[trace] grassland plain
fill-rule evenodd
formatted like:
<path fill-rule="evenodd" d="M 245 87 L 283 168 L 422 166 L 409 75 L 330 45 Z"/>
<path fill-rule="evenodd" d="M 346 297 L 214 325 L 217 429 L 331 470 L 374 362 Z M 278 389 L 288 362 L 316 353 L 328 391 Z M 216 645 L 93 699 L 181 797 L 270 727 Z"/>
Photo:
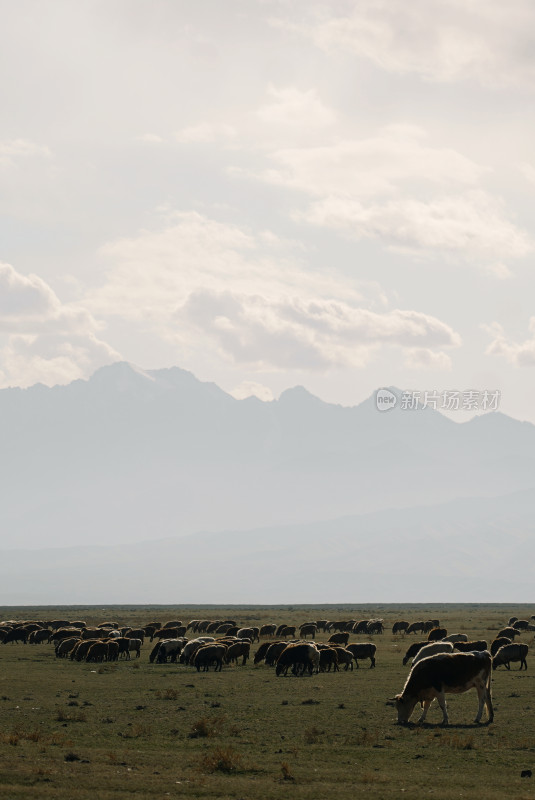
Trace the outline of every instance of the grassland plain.
<path fill-rule="evenodd" d="M 491 725 L 473 725 L 478 700 L 475 692 L 448 697 L 451 726 L 442 729 L 436 703 L 428 715 L 429 725 L 401 727 L 395 724 L 395 710 L 389 698 L 402 689 L 409 669 L 401 664 L 406 647 L 418 637 L 393 637 L 390 632 L 393 620 L 438 617 L 450 632 L 465 632 L 470 638 L 491 640 L 510 616 L 529 617 L 535 609 L 522 605 L 316 606 L 252 607 L 147 606 L 83 607 L 0 607 L 0 619 L 84 619 L 90 624 L 111 620 L 136 625 L 152 620 L 232 618 L 245 625 L 270 622 L 299 624 L 308 620 L 383 617 L 386 627 L 384 635 L 373 637 L 378 649 L 376 670 L 363 661 L 359 670 L 280 679 L 265 664 L 225 667 L 221 673 L 200 673 L 182 665 L 149 664 L 150 644 L 145 643 L 140 660 L 99 665 L 56 659 L 52 645 L 0 645 L 0 798 L 68 800 L 187 797 L 194 798 L 315 798 L 393 797 L 478 798 L 535 798 L 535 665 L 528 656 L 528 671 L 498 669 L 492 678 L 496 721 Z M 520 639 L 531 645 L 533 633 L 524 633 Z M 522 770 L 533 770 L 534 778 L 521 778 Z"/>

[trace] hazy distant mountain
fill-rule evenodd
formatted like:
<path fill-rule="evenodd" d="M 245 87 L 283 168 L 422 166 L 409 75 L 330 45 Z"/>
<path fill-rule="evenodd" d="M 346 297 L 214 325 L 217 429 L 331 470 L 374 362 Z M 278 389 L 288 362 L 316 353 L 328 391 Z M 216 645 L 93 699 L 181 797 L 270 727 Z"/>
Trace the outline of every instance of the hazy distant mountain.
<path fill-rule="evenodd" d="M 435 504 L 461 497 L 491 497 L 535 487 L 535 426 L 493 412 L 459 425 L 433 410 L 377 412 L 373 398 L 349 409 L 323 402 L 300 387 L 285 391 L 277 401 L 236 400 L 213 384 L 200 382 L 192 374 L 178 368 L 142 371 L 122 362 L 99 370 L 87 381 L 78 380 L 66 386 L 0 390 L 0 479 L 2 483 L 0 522 L 5 547 L 34 547 L 91 544 L 119 544 L 206 531 L 238 530 L 313 522 L 393 508 Z"/>
<path fill-rule="evenodd" d="M 36 551 L 4 551 L 0 560 L 0 604 L 167 603 L 171 604 L 206 603 L 266 604 L 299 603 L 351 603 L 357 606 L 370 603 L 403 602 L 534 602 L 530 566 L 535 559 L 535 531 L 534 500 L 531 490 L 493 499 L 466 498 L 431 507 L 383 511 L 331 521 L 273 527 L 237 532 L 206 533 L 122 546 L 61 548 Z"/>

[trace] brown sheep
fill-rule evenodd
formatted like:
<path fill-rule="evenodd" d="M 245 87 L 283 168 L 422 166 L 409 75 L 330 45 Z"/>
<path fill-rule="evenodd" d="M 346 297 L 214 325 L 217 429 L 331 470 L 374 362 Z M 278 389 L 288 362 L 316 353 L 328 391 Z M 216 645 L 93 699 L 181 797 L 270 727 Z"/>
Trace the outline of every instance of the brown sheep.
<path fill-rule="evenodd" d="M 477 641 L 461 642 L 454 642 L 454 649 L 460 652 L 468 652 L 483 651 L 488 650 L 488 645 L 487 641 L 483 640 L 475 640 Z"/>
<path fill-rule="evenodd" d="M 274 666 L 278 659 L 278 658 L 287 645 L 287 642 L 273 642 L 268 648 L 265 657 L 265 661 L 266 665 L 270 666 Z"/>
<path fill-rule="evenodd" d="M 410 624 L 406 631 L 407 634 L 414 633 L 423 633 L 427 632 L 426 629 L 426 623 L 423 621 L 418 621 Z"/>
<path fill-rule="evenodd" d="M 350 633 L 346 632 L 339 632 L 331 635 L 328 640 L 328 644 L 333 644 L 331 645 L 340 644 L 346 646 L 349 640 Z"/>
<path fill-rule="evenodd" d="M 279 635 L 284 638 L 291 636 L 291 637 L 295 637 L 296 633 L 296 626 L 284 626 L 281 631 Z"/>
<path fill-rule="evenodd" d="M 295 644 L 288 644 L 277 659 L 276 670 L 276 676 L 286 675 L 289 667 L 292 667 L 293 674 L 297 676 L 303 675 L 306 670 L 311 676 L 315 668 L 318 671 L 320 660 L 319 652 L 312 643 L 293 643 Z"/>
<path fill-rule="evenodd" d="M 233 661 L 237 662 L 238 658 L 242 657 L 242 666 L 245 666 L 250 654 L 251 643 L 243 641 L 241 642 L 237 642 L 230 645 L 227 651 L 225 659 L 225 663 L 228 664 Z"/>
<path fill-rule="evenodd" d="M 371 635 L 376 634 L 383 634 L 384 628 L 383 619 L 375 619 L 370 621 L 369 619 L 366 632 Z"/>
<path fill-rule="evenodd" d="M 400 620 L 395 622 L 394 623 L 392 629 L 392 634 L 395 635 L 399 633 L 405 633 L 410 624 L 408 621 Z"/>
<path fill-rule="evenodd" d="M 253 662 L 255 665 L 259 663 L 265 659 L 268 650 L 272 645 L 278 643 L 276 642 L 267 641 L 262 643 L 259 647 L 254 656 Z"/>
<path fill-rule="evenodd" d="M 426 641 L 419 641 L 421 642 L 416 642 L 411 645 L 407 650 L 403 659 L 403 665 L 406 665 L 408 661 L 412 658 L 418 653 L 421 648 L 429 643 Z"/>
<path fill-rule="evenodd" d="M 349 667 L 353 671 L 353 653 L 349 650 L 341 646 L 335 646 L 331 649 L 334 649 L 336 653 L 338 666 L 344 665 L 344 670 L 348 671 Z"/>
<path fill-rule="evenodd" d="M 493 658 L 493 669 L 495 669 L 502 664 L 509 670 L 511 661 L 520 661 L 520 671 L 524 667 L 527 671 L 527 663 L 526 659 L 529 649 L 527 644 L 523 643 L 511 643 L 501 647 Z"/>
<path fill-rule="evenodd" d="M 493 657 L 501 647 L 506 644 L 510 644 L 512 640 L 507 637 L 498 637 L 491 642 L 490 651 Z"/>
<path fill-rule="evenodd" d="M 330 647 L 324 647 L 319 650 L 319 668 L 321 672 L 330 671 L 332 666 L 334 671 L 338 671 L 338 661 L 337 654 L 334 648 Z"/>
<path fill-rule="evenodd" d="M 376 649 L 376 645 L 372 643 L 353 643 L 347 645 L 346 649 L 352 653 L 357 668 L 359 667 L 358 662 L 359 659 L 364 659 L 369 658 L 371 662 L 370 664 L 370 668 L 374 668 L 376 663 L 375 659 Z"/>
<path fill-rule="evenodd" d="M 214 671 L 222 671 L 223 660 L 227 652 L 227 647 L 223 644 L 207 644 L 197 649 L 193 659 L 193 664 L 199 673 L 202 667 L 204 672 L 209 671 L 210 666 L 214 664 Z"/>
<path fill-rule="evenodd" d="M 82 661 L 86 656 L 90 648 L 97 640 L 83 640 L 81 638 L 71 651 L 70 654 L 70 660 Z"/>
<path fill-rule="evenodd" d="M 277 627 L 275 623 L 268 624 L 262 625 L 259 632 L 259 636 L 271 636 L 275 635 L 276 629 Z"/>
<path fill-rule="evenodd" d="M 428 641 L 431 642 L 435 641 L 439 641 L 447 636 L 447 629 L 445 628 L 438 627 L 431 630 L 428 635 Z"/>
<path fill-rule="evenodd" d="M 55 648 L 55 654 L 57 658 L 67 658 L 75 647 L 81 640 L 77 637 L 73 637 L 60 640 Z"/>
<path fill-rule="evenodd" d="M 315 639 L 315 635 L 317 631 L 317 627 L 315 623 L 305 623 L 300 628 L 300 636 L 304 639 L 306 639 L 307 635 L 310 635 L 312 639 Z"/>
<path fill-rule="evenodd" d="M 514 641 L 514 637 L 520 635 L 520 631 L 512 627 L 506 627 L 497 633 L 495 638 L 499 638 L 504 636 Z"/>
<path fill-rule="evenodd" d="M 87 663 L 92 662 L 99 663 L 108 660 L 108 642 L 100 641 L 95 641 L 91 646 L 88 651 L 85 659 Z"/>

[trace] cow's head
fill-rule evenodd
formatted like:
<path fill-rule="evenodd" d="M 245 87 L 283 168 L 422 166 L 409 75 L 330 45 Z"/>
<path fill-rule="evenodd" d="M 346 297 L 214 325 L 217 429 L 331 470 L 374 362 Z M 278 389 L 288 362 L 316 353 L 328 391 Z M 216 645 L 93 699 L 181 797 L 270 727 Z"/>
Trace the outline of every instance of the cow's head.
<path fill-rule="evenodd" d="M 395 695 L 395 703 L 398 716 L 398 724 L 407 724 L 416 704 L 416 699 L 409 696 L 405 696 L 402 694 Z"/>

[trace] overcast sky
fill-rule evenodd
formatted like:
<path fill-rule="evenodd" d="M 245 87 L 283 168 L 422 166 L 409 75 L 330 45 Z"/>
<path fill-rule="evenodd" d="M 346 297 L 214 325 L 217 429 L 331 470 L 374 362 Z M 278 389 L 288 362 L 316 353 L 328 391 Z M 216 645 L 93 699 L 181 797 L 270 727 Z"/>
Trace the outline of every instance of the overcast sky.
<path fill-rule="evenodd" d="M 147 369 L 178 365 L 242 398 L 253 391 L 265 400 L 298 383 L 326 400 L 352 406 L 382 385 L 421 390 L 501 390 L 503 412 L 535 422 L 535 217 L 534 89 L 535 85 L 535 4 L 529 0 L 357 0 L 353 2 L 252 0 L 0 0 L 0 107 L 0 386 L 67 383 L 115 360 L 126 360 Z"/>

